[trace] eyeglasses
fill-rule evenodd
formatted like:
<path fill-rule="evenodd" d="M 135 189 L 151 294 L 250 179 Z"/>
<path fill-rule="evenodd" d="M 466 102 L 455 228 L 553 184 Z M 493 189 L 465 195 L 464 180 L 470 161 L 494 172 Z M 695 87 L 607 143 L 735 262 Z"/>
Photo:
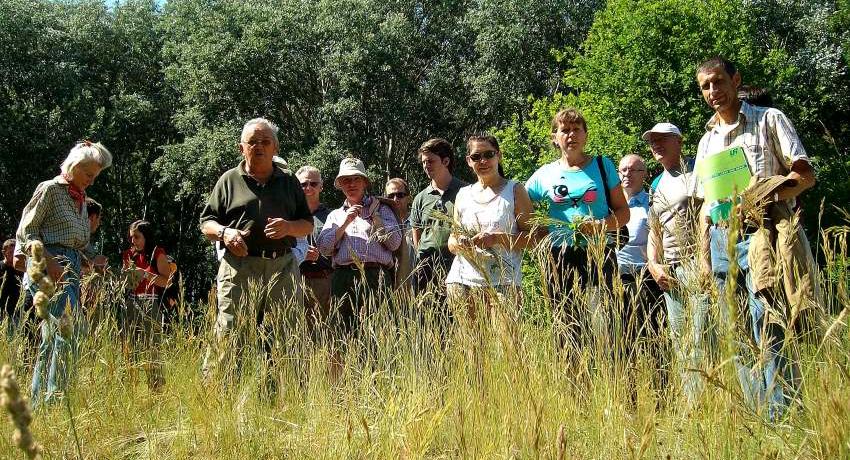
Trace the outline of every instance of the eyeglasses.
<path fill-rule="evenodd" d="M 624 168 L 619 170 L 620 175 L 629 175 L 630 173 L 643 172 L 647 170 L 643 169 L 640 169 Z"/>
<path fill-rule="evenodd" d="M 466 156 L 473 162 L 478 162 L 482 159 L 489 160 L 495 157 L 497 152 L 492 150 L 490 151 L 485 151 L 481 153 L 477 153 Z"/>
<path fill-rule="evenodd" d="M 399 199 L 399 200 L 404 198 L 408 196 L 408 193 L 404 192 L 396 192 L 392 193 L 386 194 L 387 198 L 394 200 Z"/>
<path fill-rule="evenodd" d="M 318 181 L 306 181 L 300 183 L 301 187 L 306 189 L 309 186 L 315 188 L 316 188 L 322 183 Z"/>

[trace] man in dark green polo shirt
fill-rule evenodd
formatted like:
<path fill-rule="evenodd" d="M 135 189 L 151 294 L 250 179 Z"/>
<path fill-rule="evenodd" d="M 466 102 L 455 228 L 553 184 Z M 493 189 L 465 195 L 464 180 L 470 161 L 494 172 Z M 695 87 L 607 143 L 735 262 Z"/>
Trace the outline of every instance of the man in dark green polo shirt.
<path fill-rule="evenodd" d="M 420 293 L 430 287 L 435 288 L 435 292 L 441 293 L 445 292 L 444 281 L 454 257 L 448 249 L 448 240 L 451 228 L 444 222 L 434 218 L 431 214 L 437 211 L 450 217 L 453 213 L 454 202 L 459 189 L 467 184 L 452 175 L 456 153 L 450 143 L 444 139 L 436 138 L 425 142 L 418 150 L 419 158 L 425 172 L 431 181 L 430 185 L 417 194 L 413 202 L 410 217 L 414 245 L 416 248 L 417 262 L 413 280 L 414 292 Z"/>
<path fill-rule="evenodd" d="M 313 232 L 313 219 L 300 184 L 293 172 L 274 166 L 273 160 L 278 151 L 277 127 L 267 119 L 257 118 L 247 122 L 243 128 L 239 149 L 244 159 L 238 166 L 224 173 L 216 184 L 201 215 L 200 221 L 203 235 L 227 249 L 221 260 L 217 278 L 218 313 L 214 329 L 219 350 L 215 352 L 215 363 L 211 362 L 212 349 L 208 350 L 203 373 L 208 376 L 212 366 L 222 366 L 222 360 L 244 355 L 241 347 L 247 345 L 249 339 L 262 339 L 266 353 L 282 338 L 281 327 L 294 325 L 303 313 L 303 304 L 298 263 L 291 251 L 297 239 Z M 228 350 L 232 344 L 236 344 L 235 350 Z"/>

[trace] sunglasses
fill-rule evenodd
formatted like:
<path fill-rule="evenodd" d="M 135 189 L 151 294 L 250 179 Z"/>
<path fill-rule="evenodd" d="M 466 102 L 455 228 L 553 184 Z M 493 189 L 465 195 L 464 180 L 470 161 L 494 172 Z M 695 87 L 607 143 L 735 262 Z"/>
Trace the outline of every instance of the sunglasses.
<path fill-rule="evenodd" d="M 482 158 L 486 160 L 490 160 L 496 156 L 497 152 L 492 150 L 490 151 L 484 151 L 486 152 L 472 154 L 467 156 L 471 161 L 475 162 L 479 162 Z"/>
<path fill-rule="evenodd" d="M 302 188 L 306 188 L 309 186 L 315 188 L 316 188 L 320 185 L 320 181 L 307 181 L 305 182 L 301 182 L 300 184 Z"/>
<path fill-rule="evenodd" d="M 390 193 L 386 195 L 387 197 L 388 198 L 393 200 L 398 199 L 402 199 L 408 196 L 408 193 L 404 192 L 393 192 L 395 193 Z"/>

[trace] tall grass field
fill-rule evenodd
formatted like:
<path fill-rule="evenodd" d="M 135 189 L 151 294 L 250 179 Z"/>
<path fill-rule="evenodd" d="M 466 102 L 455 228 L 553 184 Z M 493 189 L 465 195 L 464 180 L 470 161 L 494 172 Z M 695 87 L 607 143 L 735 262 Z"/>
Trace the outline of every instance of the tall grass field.
<path fill-rule="evenodd" d="M 574 459 L 667 458 L 677 459 L 850 458 L 850 335 L 847 327 L 850 279 L 847 240 L 850 226 L 822 230 L 811 242 L 818 245 L 823 316 L 818 333 L 790 345 L 799 356 L 804 384 L 783 419 L 769 422 L 762 412 L 745 405 L 733 366 L 733 355 L 759 355 L 744 326 L 718 327 L 716 347 L 700 370 L 705 388 L 697 404 L 685 404 L 676 362 L 671 356 L 667 329 L 636 344 L 623 344 L 623 331 L 629 327 L 621 312 L 635 300 L 616 284 L 612 291 L 572 290 L 569 300 L 589 315 L 607 319 L 605 334 L 589 334 L 576 344 L 558 345 L 544 278 L 535 270 L 527 271 L 522 300 L 500 298 L 487 309 L 472 297 L 478 315 L 456 314 L 450 325 L 434 311 L 435 292 L 416 297 L 398 296 L 388 303 L 372 304 L 358 335 L 335 352 L 322 332 L 309 332 L 303 322 L 287 331 L 267 362 L 261 348 L 261 332 L 248 327 L 246 344 L 235 352 L 241 365 L 237 374 L 221 368 L 202 379 L 201 366 L 212 337 L 214 302 L 178 308 L 208 312 L 190 323 L 183 314 L 166 332 L 158 350 L 167 381 L 160 392 L 149 390 L 145 376 L 147 353 L 137 353 L 120 338 L 116 320 L 124 295 L 123 285 L 109 275 L 95 281 L 97 292 L 86 307 L 88 329 L 80 343 L 77 362 L 62 402 L 36 410 L 30 427 L 46 458 L 127 459 L 521 458 Z M 0 345 L 0 363 L 11 363 L 23 394 L 28 394 L 34 353 L 20 332 Z M 0 422 L 0 458 L 26 458 L 12 441 L 13 424 Z"/>

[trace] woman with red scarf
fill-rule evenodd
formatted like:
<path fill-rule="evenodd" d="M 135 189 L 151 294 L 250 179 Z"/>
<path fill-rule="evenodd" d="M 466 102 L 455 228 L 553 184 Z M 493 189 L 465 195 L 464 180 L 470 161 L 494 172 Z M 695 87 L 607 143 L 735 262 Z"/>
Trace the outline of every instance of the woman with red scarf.
<path fill-rule="evenodd" d="M 85 199 L 85 190 L 91 185 L 102 170 L 112 165 L 112 155 L 102 144 L 85 141 L 75 145 L 61 165 L 61 175 L 38 184 L 30 201 L 25 207 L 16 235 L 17 244 L 22 248 L 28 257 L 28 272 L 23 284 L 34 295 L 46 276 L 56 284 L 56 295 L 50 299 L 41 329 L 42 335 L 33 375 L 32 388 L 32 400 L 34 407 L 55 401 L 63 393 L 69 373 L 69 353 L 74 350 L 80 323 L 80 279 L 82 252 L 88 245 L 90 237 L 90 229 Z M 42 268 L 32 263 L 32 244 L 37 241 L 43 243 L 46 267 Z M 61 333 L 59 326 L 63 321 L 74 326 Z M 42 396 L 42 382 L 46 373 L 47 379 L 46 390 Z"/>
<path fill-rule="evenodd" d="M 130 248 L 122 253 L 123 268 L 130 273 L 130 292 L 124 310 L 120 312 L 121 337 L 133 355 L 145 354 L 144 364 L 149 386 L 152 390 L 159 390 L 164 383 L 158 349 L 162 333 L 162 295 L 169 283 L 173 270 L 164 249 L 156 245 L 151 224 L 144 220 L 137 220 L 130 225 L 129 232 Z"/>

